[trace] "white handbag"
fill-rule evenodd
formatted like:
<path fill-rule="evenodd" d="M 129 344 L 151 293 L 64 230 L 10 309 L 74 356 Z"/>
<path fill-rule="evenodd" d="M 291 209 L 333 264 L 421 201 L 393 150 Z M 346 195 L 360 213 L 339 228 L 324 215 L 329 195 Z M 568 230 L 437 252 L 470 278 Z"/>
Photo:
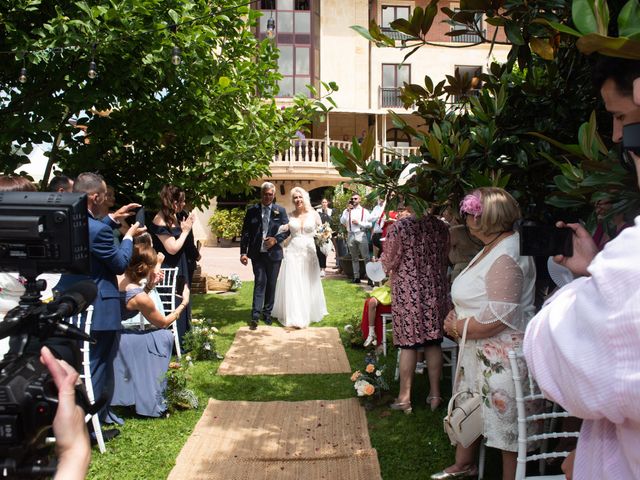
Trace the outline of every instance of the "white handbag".
<path fill-rule="evenodd" d="M 447 415 L 443 421 L 444 429 L 453 445 L 459 444 L 466 448 L 470 446 L 475 440 L 481 436 L 483 432 L 482 401 L 479 393 L 467 390 L 458 392 L 449 400 Z M 469 319 L 465 322 L 456 371 L 454 385 L 458 386 L 458 377 L 463 355 Z M 463 401 L 459 401 L 460 395 L 468 395 L 467 399 Z"/>

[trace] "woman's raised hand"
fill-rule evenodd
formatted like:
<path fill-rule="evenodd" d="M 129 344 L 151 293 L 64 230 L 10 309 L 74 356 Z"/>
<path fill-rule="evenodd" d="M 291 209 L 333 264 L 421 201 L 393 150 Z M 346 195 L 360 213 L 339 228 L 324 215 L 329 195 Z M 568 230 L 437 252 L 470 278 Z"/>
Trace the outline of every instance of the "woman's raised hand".
<path fill-rule="evenodd" d="M 192 229 L 195 218 L 195 217 L 194 213 L 192 213 L 180 223 L 180 225 L 182 232 L 188 232 Z"/>

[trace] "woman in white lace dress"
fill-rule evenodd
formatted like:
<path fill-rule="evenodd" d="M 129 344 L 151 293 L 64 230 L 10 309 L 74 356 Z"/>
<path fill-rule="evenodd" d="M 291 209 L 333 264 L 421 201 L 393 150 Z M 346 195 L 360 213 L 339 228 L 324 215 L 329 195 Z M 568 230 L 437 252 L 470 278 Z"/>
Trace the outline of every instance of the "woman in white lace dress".
<path fill-rule="evenodd" d="M 461 204 L 461 213 L 471 234 L 483 243 L 484 247 L 454 281 L 451 292 L 454 308 L 445 319 L 444 328 L 451 337 L 456 338 L 462 336 L 465 323 L 469 318 L 466 342 L 456 391 L 472 391 L 481 394 L 483 410 L 484 434 L 487 446 L 502 450 L 503 479 L 513 479 L 515 475 L 517 452 L 517 418 L 514 387 L 508 356 L 508 350 L 521 351 L 526 326 L 534 313 L 535 268 L 532 257 L 522 257 L 519 253 L 519 234 L 513 230 L 513 223 L 521 217 L 518 204 L 509 193 L 500 188 L 488 187 L 479 189 L 466 196 Z M 467 449 L 457 444 L 455 464 L 436 474 L 431 479 L 465 478 L 477 475 L 478 471 L 475 465 L 475 455 L 480 439 Z"/>
<path fill-rule="evenodd" d="M 288 226 L 290 233 L 288 243 L 284 249 L 284 256 L 281 266 L 276 286 L 275 299 L 272 314 L 285 327 L 306 328 L 312 323 L 321 321 L 324 316 L 328 314 L 321 280 L 319 263 L 316 255 L 315 236 L 316 229 L 321 223 L 320 216 L 311 206 L 308 193 L 300 187 L 294 187 L 291 191 L 291 196 L 294 206 L 294 211 L 289 214 L 289 222 Z"/>

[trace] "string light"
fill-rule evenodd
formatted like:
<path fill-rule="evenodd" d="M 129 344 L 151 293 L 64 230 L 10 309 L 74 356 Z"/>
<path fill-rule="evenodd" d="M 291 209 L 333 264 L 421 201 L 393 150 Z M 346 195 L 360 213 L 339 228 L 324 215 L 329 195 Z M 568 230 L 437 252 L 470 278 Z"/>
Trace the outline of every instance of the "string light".
<path fill-rule="evenodd" d="M 95 62 L 95 51 L 97 44 L 94 43 L 93 46 L 92 59 L 90 63 L 89 62 L 88 76 L 90 79 L 94 79 L 98 76 L 97 70 L 97 66 Z"/>
<path fill-rule="evenodd" d="M 271 11 L 271 15 L 266 24 L 266 34 L 267 38 L 272 39 L 274 38 L 275 34 L 275 30 L 276 24 L 275 26 L 275 21 L 273 18 L 273 11 Z"/>
<path fill-rule="evenodd" d="M 24 84 L 25 83 L 27 82 L 27 69 L 23 66 L 20 70 L 20 74 L 18 78 L 19 82 Z"/>
<path fill-rule="evenodd" d="M 174 46 L 172 50 L 171 61 L 172 64 L 176 66 L 180 65 L 182 61 L 180 49 L 176 46 Z"/>

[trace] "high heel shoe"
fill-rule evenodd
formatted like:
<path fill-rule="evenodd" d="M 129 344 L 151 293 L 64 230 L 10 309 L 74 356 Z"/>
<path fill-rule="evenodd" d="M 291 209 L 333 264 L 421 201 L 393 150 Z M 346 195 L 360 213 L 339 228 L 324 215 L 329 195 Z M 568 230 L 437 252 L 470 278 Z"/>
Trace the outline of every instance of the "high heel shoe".
<path fill-rule="evenodd" d="M 412 413 L 412 409 L 411 402 L 397 402 L 397 401 L 389 405 L 389 408 L 393 410 L 397 410 L 402 411 L 406 414 L 410 414 Z"/>
<path fill-rule="evenodd" d="M 363 345 L 365 348 L 370 346 L 371 345 L 376 346 L 377 344 L 377 339 L 375 334 L 370 334 L 366 339 L 363 344 Z"/>
<path fill-rule="evenodd" d="M 478 471 L 477 467 L 473 467 L 473 468 L 458 472 L 454 472 L 450 473 L 444 471 L 444 470 L 431 475 L 431 480 L 442 480 L 457 479 L 477 477 L 478 475 Z"/>
<path fill-rule="evenodd" d="M 428 396 L 426 400 L 427 403 L 430 407 L 431 411 L 434 411 L 438 409 L 443 403 L 443 398 L 440 396 Z M 435 405 L 434 401 L 436 401 Z"/>

